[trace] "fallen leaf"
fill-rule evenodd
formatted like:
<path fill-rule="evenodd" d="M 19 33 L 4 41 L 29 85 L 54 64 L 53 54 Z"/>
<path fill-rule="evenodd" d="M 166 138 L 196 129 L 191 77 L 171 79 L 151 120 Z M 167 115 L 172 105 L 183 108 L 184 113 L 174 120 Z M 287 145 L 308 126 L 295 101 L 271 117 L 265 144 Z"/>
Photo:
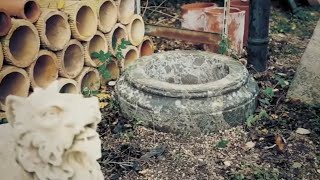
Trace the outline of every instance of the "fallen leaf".
<path fill-rule="evenodd" d="M 231 166 L 232 162 L 230 161 L 226 161 L 225 160 L 224 165 L 228 167 Z"/>
<path fill-rule="evenodd" d="M 100 102 L 99 104 L 100 108 L 103 108 L 107 106 L 109 104 L 106 102 Z"/>
<path fill-rule="evenodd" d="M 101 100 L 110 99 L 111 98 L 110 94 L 105 93 L 101 93 L 96 95 L 100 101 Z"/>
<path fill-rule="evenodd" d="M 255 143 L 251 141 L 246 143 L 246 148 L 247 150 L 252 149 L 255 145 Z"/>
<path fill-rule="evenodd" d="M 294 162 L 292 166 L 294 168 L 301 168 L 302 166 L 302 164 L 297 162 Z"/>
<path fill-rule="evenodd" d="M 65 0 L 59 0 L 57 4 L 57 8 L 60 10 L 64 8 L 65 4 Z"/>
<path fill-rule="evenodd" d="M 302 135 L 306 135 L 311 133 L 308 129 L 300 128 L 299 127 L 296 131 L 296 133 Z"/>
<path fill-rule="evenodd" d="M 145 169 L 141 171 L 139 171 L 139 173 L 144 175 L 145 174 L 149 174 L 153 172 L 149 169 Z"/>
<path fill-rule="evenodd" d="M 110 86 L 115 86 L 116 82 L 117 81 L 109 81 L 108 84 Z"/>
<path fill-rule="evenodd" d="M 285 144 L 283 137 L 281 135 L 277 134 L 276 136 L 275 134 L 275 143 L 280 151 L 284 151 L 286 145 Z"/>

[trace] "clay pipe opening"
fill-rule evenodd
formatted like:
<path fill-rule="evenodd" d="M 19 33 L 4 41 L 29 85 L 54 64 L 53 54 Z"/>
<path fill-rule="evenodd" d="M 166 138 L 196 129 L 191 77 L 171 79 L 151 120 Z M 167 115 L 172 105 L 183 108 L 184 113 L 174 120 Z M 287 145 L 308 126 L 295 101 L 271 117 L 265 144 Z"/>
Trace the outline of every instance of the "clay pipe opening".
<path fill-rule="evenodd" d="M 44 9 L 39 19 L 36 23 L 36 26 L 39 32 L 41 42 L 43 46 L 53 51 L 55 51 L 62 50 L 65 45 L 67 44 L 71 37 L 71 30 L 68 22 L 68 18 L 66 14 L 65 13 L 61 11 L 48 9 Z"/>
<path fill-rule="evenodd" d="M 58 58 L 59 66 L 59 75 L 63 77 L 70 78 L 75 78 L 82 70 L 84 66 L 84 51 L 82 45 L 79 41 L 75 39 L 71 39 L 67 44 L 65 48 L 62 50 L 56 53 Z"/>
<path fill-rule="evenodd" d="M 10 16 L 1 9 L 0 10 L 0 36 L 5 36 L 9 31 L 12 25 Z"/>
<path fill-rule="evenodd" d="M 125 26 L 119 23 L 118 22 L 108 34 L 106 34 L 107 41 L 109 46 L 109 50 L 114 56 L 116 53 L 117 47 L 121 44 L 121 40 L 123 39 L 128 40 L 128 35 Z"/>
<path fill-rule="evenodd" d="M 122 51 L 124 58 L 124 69 L 125 69 L 131 65 L 139 58 L 139 54 L 138 49 L 134 46 L 128 46 L 127 48 Z"/>
<path fill-rule="evenodd" d="M 81 91 L 78 89 L 77 82 L 75 80 L 66 78 L 58 78 L 59 93 L 68 93 L 77 94 Z"/>
<path fill-rule="evenodd" d="M 37 21 L 41 13 L 40 7 L 37 1 L 31 0 L 29 0 L 25 3 L 24 8 L 24 16 L 23 18 L 28 20 L 33 23 Z"/>
<path fill-rule="evenodd" d="M 41 10 L 39 4 L 37 0 L 1 0 L 0 2 L 0 6 L 9 16 L 13 16 L 18 18 L 19 19 L 24 19 L 29 21 L 32 23 L 36 22 L 38 19 L 41 13 Z"/>
<path fill-rule="evenodd" d="M 94 52 L 98 52 L 98 54 L 101 50 L 105 52 L 108 52 L 108 47 L 106 38 L 102 32 L 97 31 L 96 35 L 89 41 L 88 42 L 84 42 L 82 43 L 84 48 L 85 58 L 85 65 L 93 67 L 97 67 L 97 66 L 101 65 L 102 62 L 98 59 L 96 58 L 92 58 L 91 55 Z"/>
<path fill-rule="evenodd" d="M 112 28 L 117 22 L 117 17 L 118 19 L 117 12 L 117 7 L 114 1 L 112 0 L 102 0 L 100 6 L 99 5 L 98 20 L 98 28 L 101 32 L 105 33 L 110 32 Z"/>
<path fill-rule="evenodd" d="M 1 69 L 0 74 L 0 110 L 6 111 L 5 103 L 6 97 L 9 95 L 14 95 L 23 97 L 27 97 L 28 95 L 29 90 L 30 86 L 30 80 L 29 80 L 27 72 L 23 69 L 8 65 L 6 65 Z"/>
<path fill-rule="evenodd" d="M 91 2 L 83 1 L 66 1 L 65 9 L 64 12 L 66 12 L 69 16 L 69 22 L 73 38 L 77 39 L 81 41 L 88 41 L 96 34 L 98 23 L 96 12 L 89 4 Z"/>
<path fill-rule="evenodd" d="M 58 61 L 56 56 L 54 53 L 47 50 L 40 50 L 37 60 L 28 67 L 27 69 L 30 79 L 32 88 L 41 87 L 41 88 L 45 88 L 58 78 Z"/>
<path fill-rule="evenodd" d="M 78 85 L 78 89 L 82 90 L 81 91 L 81 92 L 85 90 L 87 88 L 88 90 L 95 91 L 99 90 L 101 82 L 100 81 L 100 75 L 97 69 L 90 67 L 84 67 L 81 73 L 74 79 L 77 81 Z"/>
<path fill-rule="evenodd" d="M 128 34 L 128 37 L 132 45 L 137 46 L 142 42 L 145 34 L 145 29 L 144 22 L 141 16 L 136 14 L 132 16 L 130 20 L 130 23 L 126 26 Z"/>
<path fill-rule="evenodd" d="M 119 0 L 118 2 L 117 0 L 118 6 L 118 20 L 123 24 L 127 24 L 130 22 L 130 18 L 133 14 L 134 16 L 135 8 L 135 1 L 133 0 Z"/>
<path fill-rule="evenodd" d="M 152 55 L 154 52 L 154 47 L 153 42 L 149 37 L 145 37 L 141 44 L 138 46 L 139 54 L 140 52 L 140 57 Z"/>
<path fill-rule="evenodd" d="M 3 51 L 4 51 L 5 59 L 8 63 L 23 68 L 28 66 L 36 60 L 39 51 L 40 45 L 40 40 L 38 32 L 34 25 L 28 21 L 21 19 L 12 19 L 12 27 L 9 31 L 7 35 L 2 39 Z"/>
<path fill-rule="evenodd" d="M 109 80 L 114 80 L 119 78 L 120 74 L 120 70 L 118 66 L 118 63 L 115 61 L 111 61 L 107 66 L 108 71 L 110 72 L 111 76 Z"/>

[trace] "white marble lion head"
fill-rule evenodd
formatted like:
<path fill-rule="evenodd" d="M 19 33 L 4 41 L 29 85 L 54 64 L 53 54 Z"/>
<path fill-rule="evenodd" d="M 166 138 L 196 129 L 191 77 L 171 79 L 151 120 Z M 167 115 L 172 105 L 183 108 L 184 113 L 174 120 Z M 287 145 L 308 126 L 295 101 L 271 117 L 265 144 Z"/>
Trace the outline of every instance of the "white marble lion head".
<path fill-rule="evenodd" d="M 28 173 L 32 175 L 33 179 L 44 180 L 104 180 L 103 176 L 101 172 L 100 167 L 96 160 L 101 157 L 101 147 L 99 135 L 96 131 L 97 125 L 101 120 L 101 114 L 99 110 L 99 100 L 95 97 L 85 98 L 80 94 L 67 94 L 59 93 L 57 80 L 45 89 L 36 88 L 32 94 L 27 98 L 10 95 L 6 98 L 6 112 L 7 118 L 14 130 L 16 146 L 16 159 L 19 165 Z"/>

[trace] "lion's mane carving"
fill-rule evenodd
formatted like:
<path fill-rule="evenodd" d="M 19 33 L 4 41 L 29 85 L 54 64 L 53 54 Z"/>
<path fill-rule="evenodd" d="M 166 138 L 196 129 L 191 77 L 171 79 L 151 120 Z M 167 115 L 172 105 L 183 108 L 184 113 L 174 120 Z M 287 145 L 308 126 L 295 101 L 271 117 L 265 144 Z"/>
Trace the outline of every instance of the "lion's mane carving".
<path fill-rule="evenodd" d="M 104 180 L 100 167 L 96 160 L 101 157 L 101 148 L 99 135 L 96 131 L 97 125 L 101 120 L 101 114 L 99 110 L 99 100 L 95 97 L 85 98 L 80 94 L 63 94 L 58 92 L 58 84 L 56 80 L 48 88 L 44 89 L 37 88 L 29 97 L 25 98 L 11 95 L 6 98 L 6 114 L 9 122 L 14 130 L 16 146 L 15 150 L 17 163 L 36 180 Z"/>

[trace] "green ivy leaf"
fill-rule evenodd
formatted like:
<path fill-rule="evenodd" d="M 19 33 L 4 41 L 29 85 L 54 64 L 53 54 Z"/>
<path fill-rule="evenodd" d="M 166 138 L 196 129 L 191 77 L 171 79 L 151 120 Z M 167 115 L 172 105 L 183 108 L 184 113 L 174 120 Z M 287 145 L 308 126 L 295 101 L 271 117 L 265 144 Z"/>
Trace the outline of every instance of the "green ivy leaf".
<path fill-rule="evenodd" d="M 110 60 L 112 59 L 112 54 L 109 52 L 108 52 L 104 54 L 105 58 L 105 59 Z"/>
<path fill-rule="evenodd" d="M 130 44 L 130 41 L 128 41 L 123 38 L 121 41 L 121 42 L 120 46 L 119 44 L 120 50 L 122 49 L 125 49 L 127 46 L 128 45 Z M 119 50 L 119 49 L 118 48 L 118 50 Z"/>
<path fill-rule="evenodd" d="M 102 65 L 98 67 L 98 70 L 104 79 L 109 79 L 111 76 L 110 72 L 108 70 L 105 65 Z"/>
<path fill-rule="evenodd" d="M 284 80 L 284 79 L 278 76 L 276 76 L 276 81 L 277 79 L 278 85 L 279 83 L 282 88 L 283 88 L 287 86 L 288 84 L 289 86 L 289 82 Z"/>
<path fill-rule="evenodd" d="M 91 55 L 92 58 L 99 58 L 100 54 L 97 52 L 92 52 Z"/>
<path fill-rule="evenodd" d="M 263 93 L 270 98 L 273 98 L 275 94 L 274 93 L 273 88 L 268 87 L 262 91 L 264 92 Z"/>
<path fill-rule="evenodd" d="M 230 142 L 227 140 L 221 140 L 217 143 L 216 147 L 221 148 L 226 148 L 228 143 Z"/>
<path fill-rule="evenodd" d="M 118 60 L 123 59 L 124 59 L 124 57 L 121 51 L 119 51 L 116 53 L 116 57 Z"/>
<path fill-rule="evenodd" d="M 264 105 L 270 105 L 270 100 L 267 98 L 263 99 L 259 99 L 259 102 L 263 104 Z"/>

